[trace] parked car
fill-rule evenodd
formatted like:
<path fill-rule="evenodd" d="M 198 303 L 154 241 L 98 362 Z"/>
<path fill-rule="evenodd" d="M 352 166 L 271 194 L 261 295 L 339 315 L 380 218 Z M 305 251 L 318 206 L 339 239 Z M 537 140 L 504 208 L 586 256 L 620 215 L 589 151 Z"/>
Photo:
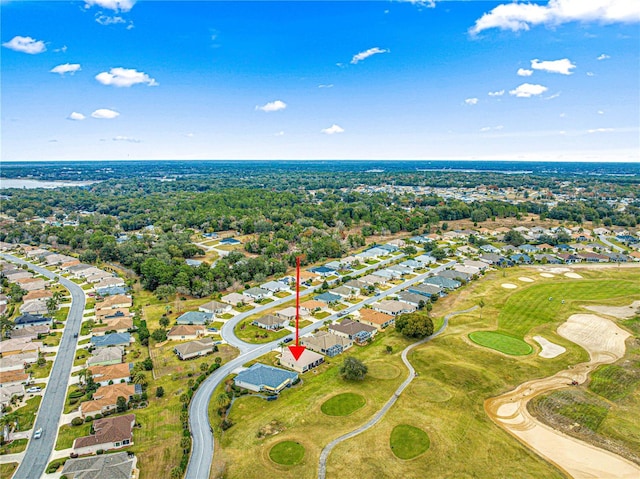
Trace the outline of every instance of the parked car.
<path fill-rule="evenodd" d="M 42 432 L 43 432 L 42 428 L 40 428 L 36 430 L 33 436 L 34 439 L 38 439 L 42 436 Z"/>
<path fill-rule="evenodd" d="M 26 388 L 26 393 L 37 393 L 41 391 L 41 388 L 39 387 L 31 387 L 27 389 Z"/>

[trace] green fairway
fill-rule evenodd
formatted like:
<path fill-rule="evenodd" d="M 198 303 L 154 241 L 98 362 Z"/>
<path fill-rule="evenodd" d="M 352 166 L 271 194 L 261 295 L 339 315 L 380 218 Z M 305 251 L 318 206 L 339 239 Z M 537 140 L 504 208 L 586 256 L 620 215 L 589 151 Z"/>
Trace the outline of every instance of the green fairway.
<path fill-rule="evenodd" d="M 410 425 L 403 424 L 395 427 L 392 431 L 390 437 L 390 446 L 395 456 L 405 460 L 412 459 L 422 454 L 429 449 L 430 443 L 429 436 L 423 430 Z"/>
<path fill-rule="evenodd" d="M 303 446 L 297 442 L 291 441 L 284 441 L 279 443 L 278 443 L 271 448 L 269 455 L 272 461 L 282 465 L 294 465 L 300 463 L 304 457 L 305 450 Z"/>
<path fill-rule="evenodd" d="M 346 416 L 351 414 L 365 405 L 366 401 L 364 397 L 358 394 L 352 393 L 345 393 L 334 396 L 322 404 L 321 409 L 322 412 L 330 416 Z"/>
<path fill-rule="evenodd" d="M 599 368 L 592 374 L 589 389 L 599 395 L 611 401 L 616 401 L 624 398 L 634 391 L 636 387 L 640 382 L 640 368 L 631 366 L 631 364 L 626 364 L 627 368 L 616 365 L 605 365 Z"/>
<path fill-rule="evenodd" d="M 521 356 L 530 354 L 533 350 L 531 346 L 522 340 L 508 336 L 498 332 L 490 331 L 477 331 L 469 334 L 469 337 L 474 343 L 511 355 Z"/>

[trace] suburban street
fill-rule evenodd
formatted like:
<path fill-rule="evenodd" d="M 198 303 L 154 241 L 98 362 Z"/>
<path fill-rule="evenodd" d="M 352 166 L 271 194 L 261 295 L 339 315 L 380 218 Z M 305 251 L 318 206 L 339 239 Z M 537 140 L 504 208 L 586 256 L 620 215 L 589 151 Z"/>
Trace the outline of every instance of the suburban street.
<path fill-rule="evenodd" d="M 19 264 L 27 264 L 33 271 L 52 279 L 57 278 L 61 284 L 70 291 L 72 299 L 71 305 L 58 352 L 55 359 L 34 426 L 34 431 L 42 427 L 43 433 L 40 439 L 30 441 L 19 466 L 14 475 L 14 479 L 31 479 L 40 478 L 44 473 L 55 444 L 58 432 L 59 420 L 63 410 L 67 387 L 74 359 L 77 339 L 73 337 L 75 333 L 79 333 L 83 316 L 85 303 L 85 294 L 81 287 L 75 283 L 46 269 L 32 264 L 8 254 L 0 254 L 3 259 Z"/>
<path fill-rule="evenodd" d="M 259 357 L 278 347 L 284 338 L 261 345 L 251 344 L 240 340 L 233 333 L 233 329 L 242 318 L 237 316 L 223 325 L 221 333 L 228 343 L 240 349 L 241 355 L 223 366 L 207 378 L 201 385 L 193 396 L 190 406 L 189 421 L 193 440 L 191 454 L 185 477 L 187 479 L 202 479 L 207 477 L 211 468 L 214 450 L 213 435 L 208 416 L 208 406 L 214 390 L 232 371 L 246 363 Z M 410 279 L 383 292 L 378 296 L 369 297 L 358 303 L 350 306 L 341 312 L 349 314 L 367 304 L 371 304 L 390 294 L 394 294 L 439 272 L 453 265 L 455 261 L 451 261 Z M 307 334 L 324 325 L 325 321 L 339 319 L 338 312 L 300 330 L 299 335 Z M 275 301 L 258 309 L 245 313 L 245 317 L 271 308 L 279 303 Z M 377 269 L 391 261 L 399 260 L 401 256 L 396 257 L 371 266 Z M 284 303 L 291 300 L 291 296 L 280 300 Z M 360 274 L 368 272 L 368 268 L 357 272 Z M 311 294 L 311 288 L 302 293 Z"/>
<path fill-rule="evenodd" d="M 625 253 L 625 250 L 621 247 L 612 243 L 603 235 L 599 235 L 599 239 L 605 244 L 611 248 L 612 248 L 612 251 L 616 251 L 621 253 Z"/>

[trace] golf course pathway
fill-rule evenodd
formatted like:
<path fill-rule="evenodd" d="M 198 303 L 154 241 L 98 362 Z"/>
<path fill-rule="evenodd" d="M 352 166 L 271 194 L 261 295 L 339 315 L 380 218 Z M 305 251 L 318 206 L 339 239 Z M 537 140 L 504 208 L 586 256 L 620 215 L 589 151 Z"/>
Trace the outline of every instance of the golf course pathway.
<path fill-rule="evenodd" d="M 336 445 L 361 433 L 369 429 L 381 420 L 388 411 L 395 403 L 400 395 L 413 380 L 416 374 L 415 370 L 407 358 L 409 352 L 416 347 L 423 344 L 440 335 L 447 328 L 449 319 L 455 315 L 464 314 L 475 310 L 479 306 L 477 306 L 464 310 L 447 314 L 444 318 L 443 324 L 439 330 L 430 336 L 408 346 L 401 353 L 402 360 L 409 370 L 409 375 L 405 380 L 397 389 L 394 394 L 380 410 L 366 423 L 358 428 L 335 439 L 325 446 L 321 453 L 320 457 L 318 473 L 318 479 L 325 479 L 326 475 L 326 465 L 328 457 L 331 452 Z"/>

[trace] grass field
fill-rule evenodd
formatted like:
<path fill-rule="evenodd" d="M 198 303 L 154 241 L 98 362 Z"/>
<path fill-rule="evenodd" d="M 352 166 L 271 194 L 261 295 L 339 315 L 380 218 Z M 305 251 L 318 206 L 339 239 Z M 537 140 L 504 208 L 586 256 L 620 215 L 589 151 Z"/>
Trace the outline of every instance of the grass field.
<path fill-rule="evenodd" d="M 18 424 L 16 431 L 27 431 L 32 428 L 35 421 L 35 417 L 42 399 L 42 396 L 36 396 L 25 401 L 25 405 L 13 411 L 5 416 L 8 422 L 17 422 Z"/>
<path fill-rule="evenodd" d="M 278 443 L 272 447 L 269 453 L 271 460 L 278 464 L 288 466 L 295 465 L 301 462 L 304 457 L 305 449 L 300 443 L 292 441 L 284 441 L 279 443 Z"/>
<path fill-rule="evenodd" d="M 64 425 L 59 428 L 59 432 L 57 440 L 55 446 L 55 450 L 60 450 L 70 448 L 74 445 L 73 444 L 74 440 L 78 437 L 85 436 L 89 435 L 91 427 L 91 423 L 85 423 L 80 426 Z"/>
<path fill-rule="evenodd" d="M 366 404 L 366 399 L 361 395 L 353 393 L 342 393 L 331 398 L 322 404 L 321 411 L 325 414 L 331 416 L 347 416 L 361 408 Z"/>
<path fill-rule="evenodd" d="M 640 383 L 640 367 L 630 364 L 625 367 L 617 365 L 604 365 L 597 369 L 591 376 L 591 381 L 588 388 L 593 392 L 611 401 L 617 401 L 623 399 L 633 392 Z"/>
<path fill-rule="evenodd" d="M 389 442 L 394 455 L 401 459 L 406 460 L 412 459 L 422 454 L 427 451 L 430 445 L 429 436 L 423 430 L 407 424 L 403 424 L 394 427 L 391 433 Z"/>
<path fill-rule="evenodd" d="M 476 331 L 468 335 L 469 337 L 474 343 L 511 355 L 518 356 L 530 354 L 533 350 L 531 346 L 522 340 L 494 331 Z"/>
<path fill-rule="evenodd" d="M 26 450 L 28 439 L 16 439 L 11 442 L 0 447 L 0 455 L 9 454 L 14 454 L 19 453 Z M 6 476 L 0 476 L 1 478 Z"/>
<path fill-rule="evenodd" d="M 250 323 L 255 319 L 254 315 L 242 321 L 236 326 L 235 331 L 238 338 L 244 341 L 256 344 L 260 344 L 270 342 L 279 339 L 288 335 L 290 331 L 286 329 L 282 329 L 278 331 L 272 331 L 260 328 Z"/>

